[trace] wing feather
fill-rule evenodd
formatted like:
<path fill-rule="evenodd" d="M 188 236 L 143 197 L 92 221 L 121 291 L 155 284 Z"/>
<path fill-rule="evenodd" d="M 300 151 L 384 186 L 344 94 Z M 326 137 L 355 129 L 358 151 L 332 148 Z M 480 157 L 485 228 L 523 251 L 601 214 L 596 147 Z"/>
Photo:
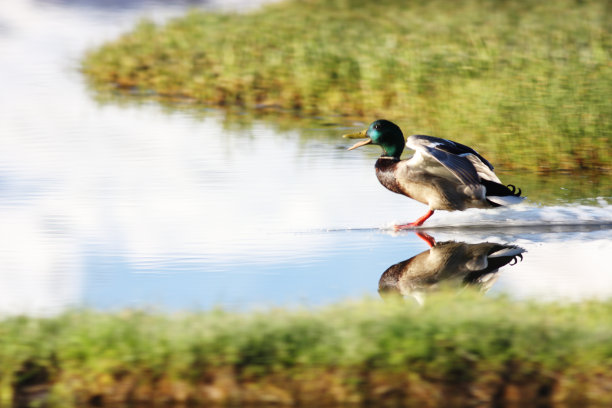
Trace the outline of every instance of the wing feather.
<path fill-rule="evenodd" d="M 476 186 L 480 184 L 479 175 L 474 165 L 470 159 L 464 156 L 449 152 L 448 150 L 449 143 L 454 144 L 454 142 L 429 136 L 419 135 L 411 135 L 408 139 L 406 144 L 409 148 L 428 156 L 432 157 L 449 171 L 463 184 L 470 186 Z M 476 153 L 472 149 L 468 148 L 469 152 L 462 150 L 463 154 L 468 153 L 472 154 Z M 463 147 L 467 146 L 459 145 Z"/>
<path fill-rule="evenodd" d="M 461 155 L 467 158 L 472 164 L 476 170 L 477 174 L 482 179 L 493 181 L 497 183 L 501 184 L 501 182 L 492 169 L 487 166 L 480 158 L 479 156 L 476 156 L 470 153 L 466 154 Z"/>
<path fill-rule="evenodd" d="M 426 143 L 431 145 L 435 145 L 438 149 L 454 155 L 472 154 L 479 158 L 481 162 L 485 164 L 490 170 L 494 170 L 493 165 L 486 159 L 473 149 L 463 144 L 446 139 L 431 136 L 421 135 L 413 135 L 413 137 L 421 143 Z"/>

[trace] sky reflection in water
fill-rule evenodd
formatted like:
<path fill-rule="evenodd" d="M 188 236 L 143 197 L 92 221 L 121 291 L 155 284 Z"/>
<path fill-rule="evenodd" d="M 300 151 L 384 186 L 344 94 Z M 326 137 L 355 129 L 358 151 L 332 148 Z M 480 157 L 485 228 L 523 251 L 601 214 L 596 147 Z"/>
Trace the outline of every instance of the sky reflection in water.
<path fill-rule="evenodd" d="M 88 3 L 29 1 L 0 3 L 0 80 L 4 95 L 0 101 L 0 218 L 3 228 L 0 245 L 0 313 L 55 313 L 77 304 L 105 308 L 144 306 L 173 309 L 221 306 L 235 308 L 288 305 L 316 305 L 365 294 L 377 297 L 378 279 L 388 267 L 426 250 L 428 246 L 412 232 L 396 234 L 386 228 L 396 222 L 411 221 L 425 211 L 425 206 L 383 190 L 373 172 L 375 151 L 346 152 L 342 126 L 281 132 L 262 122 L 246 129 L 224 127 L 221 112 L 211 112 L 203 117 L 192 109 L 169 112 L 154 103 L 100 105 L 94 101 L 77 69 L 81 52 L 119 34 L 144 14 L 160 20 L 179 13 L 186 6 L 139 2 L 125 9 L 91 8 Z M 595 226 L 612 222 L 612 206 L 602 199 L 599 206 L 580 206 L 567 203 L 542 208 L 531 202 L 514 209 L 437 214 L 427 223 L 432 227 L 456 226 L 429 231 L 438 241 L 497 242 L 518 245 L 526 249 L 523 262 L 503 267 L 489 293 L 572 299 L 612 295 L 612 275 L 606 255 L 612 253 L 612 230 Z M 558 233 L 540 227 L 552 223 L 590 225 L 592 231 L 577 227 Z M 481 228 L 467 231 L 466 225 L 514 227 L 520 219 L 521 230 Z M 338 133 L 337 139 L 322 136 Z"/>

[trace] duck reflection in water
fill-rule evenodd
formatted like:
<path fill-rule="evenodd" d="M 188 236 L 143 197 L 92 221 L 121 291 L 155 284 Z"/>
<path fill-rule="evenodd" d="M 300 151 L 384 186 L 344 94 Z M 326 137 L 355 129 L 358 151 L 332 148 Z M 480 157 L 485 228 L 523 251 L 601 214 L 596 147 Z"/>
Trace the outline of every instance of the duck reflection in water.
<path fill-rule="evenodd" d="M 426 293 L 449 288 L 463 288 L 469 286 L 476 288 L 482 292 L 488 291 L 496 280 L 498 269 L 508 264 L 513 265 L 522 260 L 525 250 L 519 246 L 485 242 L 473 244 L 462 242 L 448 241 L 436 243 L 433 237 L 423 232 L 415 232 L 419 237 L 428 243 L 429 249 L 409 259 L 393 265 L 384 272 L 379 281 L 379 294 L 384 297 L 390 295 L 412 296 L 418 303 L 422 305 Z"/>

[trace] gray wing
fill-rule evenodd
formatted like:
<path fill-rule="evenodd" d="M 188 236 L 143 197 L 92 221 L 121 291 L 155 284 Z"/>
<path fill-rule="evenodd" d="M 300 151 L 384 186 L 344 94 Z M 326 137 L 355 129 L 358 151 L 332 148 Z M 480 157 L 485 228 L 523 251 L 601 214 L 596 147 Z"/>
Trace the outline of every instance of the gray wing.
<path fill-rule="evenodd" d="M 431 144 L 435 144 L 438 149 L 459 156 L 474 155 L 485 165 L 491 170 L 495 170 L 494 169 L 490 162 L 473 149 L 468 146 L 462 144 L 457 142 L 446 139 L 431 136 L 421 135 L 413 135 L 417 138 L 423 142 L 428 142 Z"/>
<path fill-rule="evenodd" d="M 448 148 L 449 142 L 453 147 L 456 143 L 443 139 L 421 135 L 411 135 L 407 141 L 406 146 L 422 154 L 432 157 L 448 170 L 463 184 L 470 186 L 480 184 L 480 179 L 474 166 L 470 160 L 463 155 L 459 155 L 448 152 Z M 474 152 L 471 148 L 469 153 Z"/>
<path fill-rule="evenodd" d="M 498 177 L 496 175 L 493 170 L 492 170 L 484 163 L 479 159 L 479 157 L 472 154 L 464 154 L 461 156 L 470 160 L 476 171 L 481 180 L 489 180 L 497 183 L 502 184 Z"/>

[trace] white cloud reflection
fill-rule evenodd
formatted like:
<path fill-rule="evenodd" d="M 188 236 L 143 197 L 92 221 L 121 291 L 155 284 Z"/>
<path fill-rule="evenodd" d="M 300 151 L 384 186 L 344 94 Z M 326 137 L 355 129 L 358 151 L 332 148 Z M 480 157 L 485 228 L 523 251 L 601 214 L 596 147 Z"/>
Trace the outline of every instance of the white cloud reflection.
<path fill-rule="evenodd" d="M 349 236 L 323 232 L 330 229 L 386 227 L 390 221 L 410 221 L 426 210 L 422 205 L 384 191 L 374 176 L 372 156 L 365 152 L 343 152 L 337 148 L 342 141 L 302 143 L 297 133 L 279 134 L 261 123 L 246 131 L 224 129 L 219 118 L 212 114 L 204 121 L 180 110 L 168 115 L 156 104 L 137 106 L 100 106 L 92 100 L 75 68 L 83 50 L 128 28 L 142 11 L 129 10 L 109 20 L 109 11 L 78 9 L 65 6 L 39 7 L 32 1 L 0 3 L 2 20 L 0 63 L 3 97 L 0 101 L 0 218 L 3 233 L 0 239 L 0 313 L 54 313 L 82 301 L 86 259 L 91 254 L 119 256 L 131 266 L 144 272 L 159 272 L 169 263 L 188 262 L 201 265 L 203 271 L 222 265 L 252 265 L 309 262 L 331 256 L 353 257 L 351 251 L 370 249 L 374 277 L 381 262 L 376 257 L 381 245 L 404 246 L 400 239 L 391 245 L 383 234 L 368 230 Z M 601 271 L 601 250 L 610 253 L 610 235 L 594 245 L 582 240 L 539 246 L 552 237 L 542 235 L 529 244 L 529 259 L 497 286 L 521 294 L 540 292 L 591 294 L 591 287 L 581 288 L 570 275 L 576 268 L 596 274 L 589 278 L 600 283 L 594 294 L 609 294 L 610 274 Z M 596 221 L 612 221 L 611 206 L 545 209 L 525 206 L 507 210 L 438 214 L 428 222 L 433 226 L 464 222 L 511 223 L 518 218 L 531 223 L 561 221 L 582 216 Z M 146 12 L 161 19 L 177 13 L 180 9 L 158 4 Z M 335 271 L 335 279 L 349 281 L 351 271 Z M 568 280 L 546 280 L 562 270 Z M 557 254 L 571 252 L 571 261 Z"/>

